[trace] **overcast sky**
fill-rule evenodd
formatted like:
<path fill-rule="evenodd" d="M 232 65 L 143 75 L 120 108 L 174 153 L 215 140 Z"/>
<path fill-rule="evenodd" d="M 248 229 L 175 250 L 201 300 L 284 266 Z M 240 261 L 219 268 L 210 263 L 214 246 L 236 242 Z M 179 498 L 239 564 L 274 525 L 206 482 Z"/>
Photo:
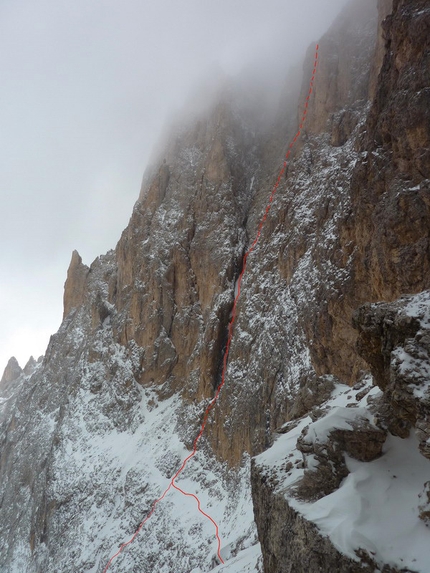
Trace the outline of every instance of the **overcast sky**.
<path fill-rule="evenodd" d="M 316 42 L 326 30 L 346 0 L 0 0 L 0 376 L 9 358 L 14 354 L 23 367 L 31 354 L 37 357 L 45 352 L 50 334 L 55 333 L 61 323 L 63 287 L 72 250 L 77 248 L 87 265 L 99 255 L 114 247 L 127 223 L 140 188 L 141 179 L 151 151 L 171 114 L 182 106 L 204 78 L 217 66 L 232 76 L 256 61 L 284 77 L 290 63 L 301 58 L 309 44 Z"/>

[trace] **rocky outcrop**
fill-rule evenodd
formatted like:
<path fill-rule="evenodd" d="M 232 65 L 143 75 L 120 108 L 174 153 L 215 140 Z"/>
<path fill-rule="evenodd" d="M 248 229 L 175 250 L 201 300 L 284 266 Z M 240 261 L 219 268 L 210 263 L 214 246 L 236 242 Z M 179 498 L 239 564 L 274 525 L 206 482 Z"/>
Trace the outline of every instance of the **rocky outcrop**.
<path fill-rule="evenodd" d="M 262 546 L 265 573 L 337 571 L 344 573 L 361 571 L 420 572 L 427 571 L 428 517 L 428 477 L 430 462 L 420 455 L 416 438 L 395 438 L 381 422 L 384 406 L 384 394 L 369 377 L 351 388 L 337 383 L 330 397 L 313 408 L 308 415 L 283 426 L 278 433 L 273 446 L 253 460 L 251 478 L 255 517 Z M 413 553 L 396 542 L 399 536 L 415 547 Z M 384 535 L 379 535 L 383 523 Z"/>
<path fill-rule="evenodd" d="M 294 487 L 295 497 L 307 501 L 315 501 L 333 492 L 338 489 L 342 481 L 349 473 L 344 458 L 345 453 L 359 461 L 371 461 L 382 455 L 382 449 L 387 436 L 386 431 L 380 429 L 364 417 L 357 416 L 353 419 L 348 417 L 348 429 L 333 427 L 327 435 L 316 441 L 313 436 L 309 436 L 309 427 L 305 428 L 297 441 L 297 449 L 304 454 L 305 464 L 304 475 Z M 307 459 L 312 459 L 313 469 L 307 469 Z"/>
<path fill-rule="evenodd" d="M 0 382 L 1 385 L 7 385 L 17 379 L 22 374 L 22 370 L 18 362 L 15 357 L 11 357 L 8 362 Z"/>
<path fill-rule="evenodd" d="M 427 291 L 412 297 L 405 297 L 393 303 L 368 304 L 360 308 L 354 316 L 354 323 L 359 332 L 358 351 L 369 364 L 377 384 L 384 392 L 384 397 L 380 406 L 379 424 L 388 429 L 393 435 L 407 436 L 411 427 L 415 429 L 419 442 L 419 447 L 422 454 L 430 460 L 430 293 Z"/>
<path fill-rule="evenodd" d="M 274 491 L 274 486 L 259 468 L 253 465 L 251 479 L 255 518 L 259 528 L 259 537 L 262 548 L 264 564 L 264 573 L 318 573 L 322 572 L 339 573 L 374 573 L 375 569 L 374 564 L 363 564 L 347 557 L 338 551 L 327 537 L 323 536 L 315 524 L 309 522 L 294 509 L 289 504 L 283 495 Z M 383 573 L 394 573 L 395 569 L 386 568 Z"/>

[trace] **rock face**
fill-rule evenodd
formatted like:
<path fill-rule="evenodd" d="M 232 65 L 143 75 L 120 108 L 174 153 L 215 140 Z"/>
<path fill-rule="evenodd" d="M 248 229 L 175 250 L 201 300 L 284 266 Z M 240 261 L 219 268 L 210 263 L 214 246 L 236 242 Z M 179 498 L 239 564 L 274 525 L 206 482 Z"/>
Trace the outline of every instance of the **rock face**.
<path fill-rule="evenodd" d="M 389 15 L 391 14 L 393 6 L 393 0 L 378 0 L 378 27 L 376 47 L 372 63 L 371 74 L 369 88 L 369 94 L 372 101 L 375 96 L 378 81 L 378 77 L 385 57 L 385 39 L 382 24 Z"/>
<path fill-rule="evenodd" d="M 210 113 L 207 121 L 196 120 L 193 126 L 179 129 L 159 168 L 148 184 L 144 185 L 129 225 L 121 238 L 116 251 L 118 271 L 113 303 L 127 319 L 118 335 L 123 345 L 133 339 L 143 350 L 141 384 L 165 385 L 165 392 L 181 391 L 184 396 L 199 400 L 211 396 L 216 383 L 225 343 L 227 321 L 233 302 L 234 282 L 239 272 L 245 241 L 244 225 L 249 204 L 247 193 L 256 170 L 255 137 L 240 124 L 227 102 L 221 101 Z"/>
<path fill-rule="evenodd" d="M 394 13 L 386 19 L 383 26 L 387 49 L 367 127 L 363 148 L 365 156 L 357 168 L 352 186 L 353 217 L 350 221 L 353 226 L 345 238 L 354 241 L 357 251 L 354 268 L 356 281 L 367 300 L 393 300 L 405 293 L 419 292 L 429 285 L 429 204 L 428 173 L 429 109 L 429 17 L 427 2 L 400 2 L 394 2 Z"/>
<path fill-rule="evenodd" d="M 358 306 L 381 299 L 391 303 L 401 295 L 429 289 L 428 74 L 428 10 L 423 0 L 394 0 L 392 16 L 388 1 L 367 1 L 350 4 L 320 42 L 320 64 L 304 132 L 280 183 L 259 239 L 247 261 L 229 355 L 226 383 L 212 412 L 192 466 L 184 472 L 182 485 L 199 494 L 223 531 L 225 566 L 217 566 L 212 523 L 198 520 L 176 490 L 157 506 L 157 518 L 144 530 L 145 542 L 131 547 L 118 559 L 116 571 L 237 572 L 248 558 L 249 571 L 259 571 L 261 558 L 256 538 L 257 525 L 262 546 L 265 573 L 289 571 L 398 571 L 383 551 L 368 544 L 352 552 L 325 534 L 307 513 L 310 505 L 344 493 L 345 483 L 368 495 L 357 475 L 385 459 L 387 442 L 400 450 L 411 426 L 415 426 L 422 455 L 410 462 L 427 464 L 428 411 L 425 369 L 413 370 L 428 352 L 427 334 L 422 332 L 425 314 L 405 315 L 407 302 L 364 307 L 352 318 Z M 101 573 L 117 546 L 134 532 L 189 452 L 201 424 L 203 414 L 219 383 L 231 314 L 244 254 L 252 243 L 298 119 L 294 89 L 284 93 L 277 119 L 269 131 L 260 122 L 262 102 L 230 85 L 206 111 L 174 128 L 164 150 L 145 174 L 138 201 L 115 250 L 85 266 L 76 250 L 72 256 L 64 292 L 64 318 L 59 332 L 52 337 L 43 361 L 23 372 L 11 366 L 13 384 L 0 386 L 0 570 L 23 573 L 48 571 Z M 416 492 L 415 508 L 423 529 L 427 518 L 427 486 L 422 482 Z M 258 457 L 251 477 L 256 526 L 250 502 L 250 458 L 267 450 L 279 460 L 273 467 Z M 309 69 L 313 64 L 313 47 L 305 62 L 298 117 L 309 88 Z M 291 460 L 275 448 L 284 440 L 293 440 Z M 363 377 L 370 367 L 380 390 Z M 279 486 L 289 478 L 287 494 Z M 341 393 L 342 405 L 332 402 Z M 423 309 L 430 304 L 423 294 Z"/>
<path fill-rule="evenodd" d="M 305 327 L 313 366 L 319 374 L 334 374 L 345 381 L 354 380 L 367 366 L 357 358 L 352 317 L 354 309 L 362 302 L 382 299 L 393 301 L 402 294 L 421 291 L 429 286 L 429 214 L 428 165 L 429 55 L 429 10 L 425 2 L 396 1 L 390 18 L 384 19 L 390 8 L 386 2 L 379 4 L 386 54 L 381 67 L 381 41 L 377 43 L 368 92 L 375 97 L 366 122 L 355 141 L 360 154 L 352 176 L 350 200 L 337 231 L 343 256 L 337 255 L 337 265 L 341 268 L 348 260 L 348 275 L 335 297 L 328 292 L 327 303 Z M 405 299 L 396 303 L 366 306 L 355 315 L 355 326 L 360 330 L 358 352 L 370 365 L 376 381 L 385 392 L 375 403 L 373 411 L 380 429 L 369 442 L 375 454 L 380 453 L 385 431 L 405 439 L 413 425 L 417 435 L 419 451 L 428 458 L 428 384 L 429 376 L 426 319 L 427 297 L 424 293 L 419 313 L 409 314 L 404 310 L 413 299 Z M 256 465 L 252 477 L 255 514 L 261 540 L 266 572 L 301 571 L 304 562 L 308 571 L 332 571 L 337 567 L 332 548 L 320 550 L 321 539 L 314 539 L 314 527 L 295 513 L 283 494 L 271 491 L 265 475 Z M 318 468 L 304 469 L 304 475 L 295 487 L 299 497 L 319 498 L 333 491 L 347 474 L 343 455 L 349 448 L 334 431 L 327 443 L 309 444 L 298 441 L 296 449 L 311 456 Z M 421 519 L 427 520 L 426 488 L 421 484 Z M 366 562 L 372 571 L 380 567 L 370 557 L 361 555 L 360 569 Z M 357 564 L 351 562 L 340 565 L 341 571 L 356 571 Z M 368 438 L 358 441 L 367 449 Z M 379 66 L 381 70 L 376 85 L 374 79 Z M 343 143 L 336 135 L 332 143 Z M 383 570 L 397 570 L 386 565 Z M 413 61 L 405 61 L 413 53 Z"/>
<path fill-rule="evenodd" d="M 349 3 L 327 33 L 322 38 L 319 44 L 319 68 L 314 91 L 310 101 L 308 118 L 304 128 L 305 134 L 319 135 L 325 132 L 330 133 L 332 146 L 341 146 L 346 142 L 360 119 L 360 109 L 364 103 L 368 101 L 370 76 L 373 59 L 378 20 L 375 0 L 364 0 L 360 2 Z M 310 77 L 313 46 L 308 53 L 305 77 Z M 304 102 L 307 95 L 307 86 L 305 81 L 300 101 Z"/>
<path fill-rule="evenodd" d="M 84 300 L 86 286 L 86 280 L 89 270 L 87 266 L 83 265 L 82 259 L 76 250 L 72 252 L 72 257 L 67 274 L 67 280 L 65 285 L 63 306 L 64 306 L 63 318 L 65 318 L 72 310 L 77 308 L 83 304 Z"/>
<path fill-rule="evenodd" d="M 337 234 L 340 242 L 336 261 L 338 266 L 346 268 L 348 277 L 336 295 L 327 297 L 327 309 L 319 313 L 319 323 L 313 324 L 307 337 L 318 342 L 310 346 L 313 363 L 318 373 L 332 373 L 344 380 L 355 379 L 365 365 L 357 359 L 355 348 L 356 336 L 350 324 L 354 308 L 367 301 L 394 300 L 403 294 L 419 292 L 429 286 L 429 233 L 430 223 L 428 173 L 421 166 L 422 160 L 428 166 L 427 154 L 429 137 L 428 129 L 429 41 L 429 14 L 425 2 L 395 2 L 393 14 L 383 21 L 382 28 L 387 48 L 376 88 L 367 88 L 377 90 L 366 123 L 355 139 L 355 147 L 360 150 L 349 187 L 349 202 L 346 206 Z M 385 3 L 380 3 L 380 20 L 390 6 Z M 406 52 L 411 59 L 406 65 Z"/>

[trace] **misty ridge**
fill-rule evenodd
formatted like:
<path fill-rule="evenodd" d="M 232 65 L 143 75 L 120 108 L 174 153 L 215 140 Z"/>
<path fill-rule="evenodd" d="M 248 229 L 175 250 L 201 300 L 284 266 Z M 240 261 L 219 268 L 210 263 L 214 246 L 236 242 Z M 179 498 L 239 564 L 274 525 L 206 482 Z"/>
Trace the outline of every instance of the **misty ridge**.
<path fill-rule="evenodd" d="M 263 138 L 270 139 L 272 130 L 277 119 L 285 117 L 285 109 L 287 105 L 292 117 L 289 123 L 298 125 L 297 103 L 303 78 L 303 55 L 295 61 L 289 60 L 287 66 L 273 63 L 273 67 L 267 65 L 267 60 L 244 65 L 240 73 L 234 75 L 226 73 L 218 64 L 213 64 L 206 77 L 200 79 L 199 83 L 188 94 L 183 105 L 170 113 L 161 133 L 154 143 L 148 165 L 158 161 L 169 146 L 169 142 L 177 134 L 190 129 L 192 125 L 205 120 L 217 106 L 226 105 L 235 113 L 241 116 Z M 280 161 L 282 157 L 282 147 L 280 153 Z"/>

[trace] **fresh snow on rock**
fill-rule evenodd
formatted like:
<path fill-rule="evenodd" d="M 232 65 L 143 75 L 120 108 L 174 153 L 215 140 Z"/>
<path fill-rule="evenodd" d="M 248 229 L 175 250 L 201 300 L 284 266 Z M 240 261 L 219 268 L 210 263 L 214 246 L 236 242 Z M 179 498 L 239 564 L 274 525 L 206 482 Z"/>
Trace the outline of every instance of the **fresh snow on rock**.
<path fill-rule="evenodd" d="M 417 439 L 413 433 L 407 440 L 389 435 L 383 447 L 383 456 L 369 462 L 361 462 L 345 455 L 346 463 L 349 473 L 336 491 L 312 503 L 300 501 L 293 495 L 294 487 L 304 474 L 303 463 L 304 456 L 296 447 L 297 440 L 306 427 L 306 440 L 323 442 L 332 430 L 340 428 L 347 429 L 358 416 L 373 420 L 368 404 L 383 393 L 368 380 L 366 386 L 368 391 L 363 398 L 363 386 L 358 390 L 339 384 L 333 392 L 332 398 L 321 406 L 326 415 L 314 422 L 308 415 L 296 423 L 288 423 L 293 426 L 287 433 L 278 436 L 273 446 L 255 458 L 257 463 L 276 484 L 276 491 L 286 496 L 289 504 L 307 519 L 317 525 L 322 534 L 327 535 L 338 550 L 353 559 L 358 560 L 356 550 L 364 550 L 378 563 L 425 573 L 430 573 L 429 529 L 419 518 L 419 502 L 424 483 L 430 479 L 430 461 L 419 453 Z M 286 472 L 285 464 L 289 462 L 290 471 Z"/>

